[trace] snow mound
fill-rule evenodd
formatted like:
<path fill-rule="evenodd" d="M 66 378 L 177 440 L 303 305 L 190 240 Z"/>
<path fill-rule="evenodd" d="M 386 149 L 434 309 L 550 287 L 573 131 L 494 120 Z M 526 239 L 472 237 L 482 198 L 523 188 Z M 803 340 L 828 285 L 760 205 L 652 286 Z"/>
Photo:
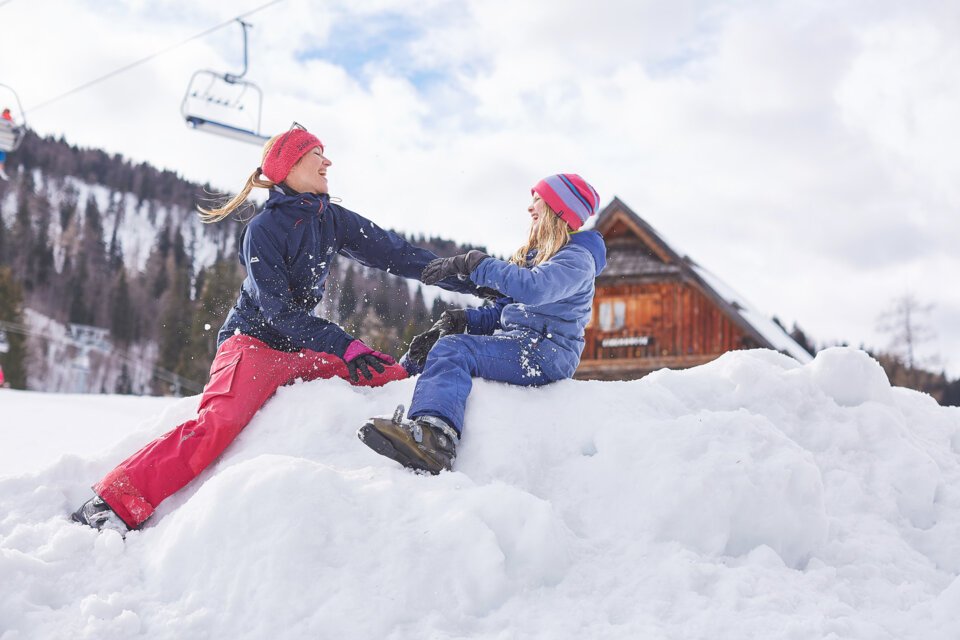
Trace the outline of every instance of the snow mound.
<path fill-rule="evenodd" d="M 97 456 L 69 455 L 41 471 L 0 480 L 0 640 L 43 638 L 345 637 L 350 638 L 568 637 L 771 638 L 957 638 L 960 577 L 960 410 L 940 407 L 928 396 L 890 386 L 878 364 L 859 351 L 841 348 L 824 351 L 808 365 L 771 351 L 735 351 L 695 370 L 661 371 L 634 382 L 566 381 L 535 390 L 478 381 L 470 398 L 457 471 L 430 478 L 409 473 L 364 447 L 354 433 L 365 418 L 408 402 L 415 381 L 403 381 L 378 389 L 356 389 L 339 380 L 299 383 L 281 389 L 218 462 L 189 487 L 163 504 L 145 529 L 122 538 L 71 524 L 66 515 L 89 491 L 85 488 L 136 447 L 188 417 L 197 399 L 179 401 L 153 421 Z"/>

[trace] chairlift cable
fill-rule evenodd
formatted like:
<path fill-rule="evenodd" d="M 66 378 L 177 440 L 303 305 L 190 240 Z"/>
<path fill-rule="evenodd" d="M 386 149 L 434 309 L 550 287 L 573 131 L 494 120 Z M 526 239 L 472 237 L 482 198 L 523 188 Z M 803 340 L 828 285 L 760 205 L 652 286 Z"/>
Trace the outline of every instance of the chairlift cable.
<path fill-rule="evenodd" d="M 55 97 L 33 106 L 25 111 L 31 112 L 44 107 L 59 100 L 142 64 L 197 39 L 201 38 L 236 21 L 279 3 L 285 0 L 273 0 L 253 9 L 205 30 L 178 43 L 168 47 L 148 56 L 126 65 L 88 82 L 67 91 Z M 1 0 L 5 4 L 13 0 Z"/>

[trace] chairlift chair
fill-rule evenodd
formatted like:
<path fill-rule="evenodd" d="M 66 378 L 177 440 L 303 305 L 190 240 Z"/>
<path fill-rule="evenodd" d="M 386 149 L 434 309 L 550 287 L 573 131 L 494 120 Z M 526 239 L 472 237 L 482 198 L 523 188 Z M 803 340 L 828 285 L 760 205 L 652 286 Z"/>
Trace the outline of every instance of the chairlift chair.
<path fill-rule="evenodd" d="M 270 138 L 260 133 L 260 126 L 262 106 L 262 90 L 255 84 L 243 78 L 248 68 L 247 45 L 247 29 L 250 25 L 238 19 L 243 29 L 244 55 L 243 71 L 239 74 L 221 73 L 210 70 L 198 70 L 192 76 L 181 104 L 181 113 L 187 125 L 195 129 L 262 146 Z"/>
<path fill-rule="evenodd" d="M 13 122 L 0 117 L 0 151 L 9 153 L 17 150 L 22 143 L 26 132 L 26 121 L 25 114 L 17 94 L 12 88 L 7 85 L 0 83 L 0 109 L 10 108 L 13 116 Z"/>

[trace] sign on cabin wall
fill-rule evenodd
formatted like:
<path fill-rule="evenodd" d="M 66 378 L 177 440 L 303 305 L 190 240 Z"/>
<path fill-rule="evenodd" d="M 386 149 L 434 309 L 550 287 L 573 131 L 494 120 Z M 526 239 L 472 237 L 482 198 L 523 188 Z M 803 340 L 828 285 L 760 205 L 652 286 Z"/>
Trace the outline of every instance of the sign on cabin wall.
<path fill-rule="evenodd" d="M 625 347 L 636 346 L 647 346 L 652 342 L 652 338 L 649 336 L 630 336 L 628 337 L 605 338 L 601 340 L 601 348 L 608 348 Z"/>

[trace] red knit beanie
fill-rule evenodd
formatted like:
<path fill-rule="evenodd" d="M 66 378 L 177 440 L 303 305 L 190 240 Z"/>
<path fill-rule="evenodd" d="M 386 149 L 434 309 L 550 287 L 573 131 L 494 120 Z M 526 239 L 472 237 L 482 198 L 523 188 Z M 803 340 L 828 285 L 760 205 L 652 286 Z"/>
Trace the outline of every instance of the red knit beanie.
<path fill-rule="evenodd" d="M 323 144 L 316 136 L 301 128 L 296 128 L 288 131 L 279 137 L 274 143 L 263 160 L 262 171 L 263 175 L 272 182 L 280 183 L 285 180 L 294 164 L 308 152 L 318 146 L 323 150 Z"/>

